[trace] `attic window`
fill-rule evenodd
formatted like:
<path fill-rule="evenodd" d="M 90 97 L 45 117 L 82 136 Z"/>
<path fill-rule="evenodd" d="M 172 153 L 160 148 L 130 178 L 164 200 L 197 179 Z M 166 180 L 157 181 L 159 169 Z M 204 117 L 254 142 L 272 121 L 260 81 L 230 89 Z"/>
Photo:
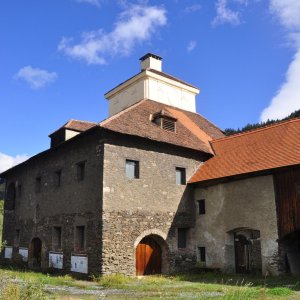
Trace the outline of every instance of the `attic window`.
<path fill-rule="evenodd" d="M 172 115 L 168 113 L 163 110 L 160 111 L 160 112 L 153 114 L 152 119 L 152 121 L 163 129 L 167 131 L 174 132 L 176 132 L 176 123 L 177 119 L 172 116 Z"/>

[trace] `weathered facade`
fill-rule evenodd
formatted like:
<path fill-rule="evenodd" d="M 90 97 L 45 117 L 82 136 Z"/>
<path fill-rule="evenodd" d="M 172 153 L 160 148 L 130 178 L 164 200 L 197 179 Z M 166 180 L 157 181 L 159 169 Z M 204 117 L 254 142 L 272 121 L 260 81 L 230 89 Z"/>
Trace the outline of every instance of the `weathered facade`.
<path fill-rule="evenodd" d="M 200 187 L 195 189 L 195 194 L 196 206 L 198 200 L 205 199 L 206 207 L 206 214 L 197 216 L 196 221 L 196 238 L 198 247 L 205 245 L 207 250 L 206 267 L 217 268 L 229 273 L 240 272 L 265 273 L 278 274 L 278 245 L 277 243 L 278 237 L 275 194 L 272 174 L 267 176 L 255 177 L 232 181 L 228 183 L 221 183 L 203 188 Z M 249 246 L 254 247 L 258 243 L 258 253 L 249 253 L 251 249 L 243 244 L 242 254 L 238 262 L 238 235 L 244 236 L 249 242 Z M 252 235 L 254 230 L 255 236 Z M 245 269 L 241 269 L 242 265 Z"/>
<path fill-rule="evenodd" d="M 231 137 L 225 137 L 219 128 L 195 112 L 195 96 L 200 92 L 197 88 L 161 71 L 161 58 L 150 53 L 141 59 L 141 72 L 114 88 L 105 95 L 110 103 L 110 117 L 99 123 L 71 120 L 50 135 L 51 148 L 0 175 L 6 181 L 3 240 L 7 243 L 1 254 L 1 264 L 26 264 L 30 268 L 55 268 L 66 272 L 107 274 L 116 273 L 143 275 L 157 273 L 188 272 L 196 267 L 218 269 L 225 272 L 278 274 L 283 272 L 300 273 L 300 219 L 299 182 L 300 149 L 299 145 L 300 119 L 293 120 Z"/>

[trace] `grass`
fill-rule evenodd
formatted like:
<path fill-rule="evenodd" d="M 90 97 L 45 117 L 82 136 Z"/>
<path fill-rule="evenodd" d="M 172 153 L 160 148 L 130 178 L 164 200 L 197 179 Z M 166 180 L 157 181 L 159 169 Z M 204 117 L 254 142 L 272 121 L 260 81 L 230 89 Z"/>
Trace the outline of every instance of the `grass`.
<path fill-rule="evenodd" d="M 105 296 L 105 299 L 174 299 L 198 299 L 235 300 L 258 299 L 264 300 L 277 299 L 300 299 L 300 293 L 296 293 L 300 288 L 299 284 L 300 278 L 286 277 L 272 277 L 248 276 L 243 278 L 242 276 L 231 276 L 220 274 L 210 273 L 198 275 L 151 276 L 139 277 L 130 277 L 119 274 L 94 277 L 92 281 L 77 280 L 68 275 L 64 276 L 57 276 L 25 271 L 23 272 L 14 270 L 0 269 L 0 299 L 6 300 L 13 299 L 19 300 L 28 299 L 69 299 L 104 299 L 98 296 L 84 295 L 63 295 L 59 292 L 50 294 L 43 291 L 44 285 L 74 287 L 86 290 L 91 289 L 96 289 L 102 286 L 104 290 L 111 291 L 115 289 L 121 290 L 119 294 L 109 293 Z M 6 278 L 6 285 L 1 287 L 1 283 Z M 4 298 L 10 295 L 12 295 L 12 298 Z M 26 293 L 31 297 L 25 298 Z"/>
<path fill-rule="evenodd" d="M 16 280 L 20 280 L 25 282 L 29 282 L 33 284 L 44 285 L 62 286 L 66 286 L 80 288 L 86 288 L 87 286 L 84 281 L 77 280 L 69 275 L 60 276 L 41 273 L 38 272 L 24 271 L 9 269 L 0 269 L 0 278 L 3 279 Z"/>
<path fill-rule="evenodd" d="M 294 290 L 300 290 L 299 282 L 295 278 L 289 277 L 268 278 L 258 277 L 246 277 L 246 280 L 239 276 L 230 276 L 210 273 L 201 275 L 180 275 L 171 277 L 163 276 L 150 276 L 138 278 L 134 277 L 128 277 L 119 274 L 115 275 L 107 275 L 96 279 L 99 284 L 108 288 L 112 288 L 133 291 L 136 293 L 142 293 L 142 298 L 152 295 L 149 299 L 155 299 L 156 296 L 173 299 L 204 299 L 209 298 L 230 300 L 241 299 L 290 299 L 298 299 L 294 297 Z"/>

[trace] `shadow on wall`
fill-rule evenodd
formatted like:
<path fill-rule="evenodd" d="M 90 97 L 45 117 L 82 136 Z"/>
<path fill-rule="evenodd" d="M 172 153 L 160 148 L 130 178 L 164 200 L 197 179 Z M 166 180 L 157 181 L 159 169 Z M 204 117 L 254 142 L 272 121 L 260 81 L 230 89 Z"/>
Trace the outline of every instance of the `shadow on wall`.
<path fill-rule="evenodd" d="M 167 236 L 167 243 L 173 247 L 170 247 L 169 264 L 169 268 L 170 272 L 180 272 L 184 273 L 188 272 L 196 267 L 197 257 L 195 249 L 195 240 L 194 236 L 195 220 L 195 209 L 196 211 L 195 203 L 193 200 L 193 189 L 187 185 L 182 196 L 176 212 L 175 213 L 173 219 L 172 224 Z"/>
<path fill-rule="evenodd" d="M 285 270 L 286 272 L 291 274 L 293 275 L 300 276 L 300 231 L 296 231 L 290 234 L 289 234 L 282 239 L 281 239 L 279 243 L 281 247 L 283 253 L 281 254 L 284 256 Z"/>

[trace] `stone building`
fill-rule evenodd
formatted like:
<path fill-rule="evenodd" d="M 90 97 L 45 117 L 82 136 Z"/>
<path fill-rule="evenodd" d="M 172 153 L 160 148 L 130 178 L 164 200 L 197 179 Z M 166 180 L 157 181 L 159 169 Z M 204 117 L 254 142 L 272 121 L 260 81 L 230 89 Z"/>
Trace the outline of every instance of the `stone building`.
<path fill-rule="evenodd" d="M 109 118 L 99 123 L 71 120 L 50 135 L 52 147 L 0 175 L 6 180 L 5 208 L 3 238 L 6 242 L 1 259 L 2 263 L 14 264 L 21 260 L 31 268 L 55 268 L 70 272 L 107 274 L 118 273 L 137 275 L 188 271 L 198 266 L 221 269 L 227 272 L 269 272 L 276 273 L 289 270 L 297 274 L 300 224 L 300 201 L 295 202 L 299 194 L 299 173 L 296 168 L 300 162 L 299 141 L 300 123 L 298 119 L 231 137 L 225 137 L 222 131 L 196 112 L 196 97 L 200 89 L 161 71 L 162 61 L 159 56 L 148 54 L 141 58 L 141 72 L 109 91 L 105 96 L 109 102 Z M 290 225 L 286 222 L 292 215 L 294 221 Z"/>

